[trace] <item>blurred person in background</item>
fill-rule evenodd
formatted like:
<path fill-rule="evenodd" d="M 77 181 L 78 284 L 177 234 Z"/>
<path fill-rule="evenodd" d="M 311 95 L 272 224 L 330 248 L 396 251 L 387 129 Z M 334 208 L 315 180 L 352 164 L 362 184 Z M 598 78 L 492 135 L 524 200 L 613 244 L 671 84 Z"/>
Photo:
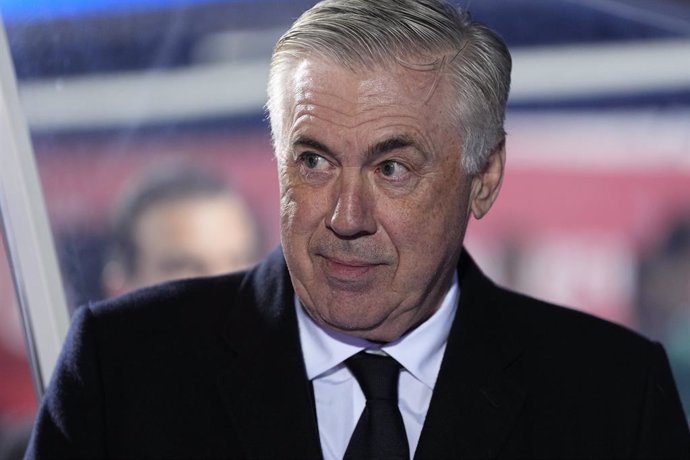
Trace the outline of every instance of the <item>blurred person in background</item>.
<path fill-rule="evenodd" d="M 240 194 L 230 188 L 224 180 L 208 171 L 184 164 L 175 164 L 154 167 L 146 171 L 125 189 L 115 209 L 102 277 L 102 283 L 106 296 L 116 296 L 135 289 L 175 279 L 217 275 L 247 268 L 259 259 L 261 248 L 261 235 L 260 228 L 248 204 Z"/>

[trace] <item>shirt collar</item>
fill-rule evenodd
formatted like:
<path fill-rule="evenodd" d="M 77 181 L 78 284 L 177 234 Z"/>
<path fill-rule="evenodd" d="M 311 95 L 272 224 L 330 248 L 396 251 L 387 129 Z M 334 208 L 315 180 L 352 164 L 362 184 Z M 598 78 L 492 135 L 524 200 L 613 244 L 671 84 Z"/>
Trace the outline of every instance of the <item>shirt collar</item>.
<path fill-rule="evenodd" d="M 456 312 L 460 293 L 456 274 L 451 285 L 442 302 L 441 306 L 429 319 L 413 330 L 395 341 L 382 345 L 373 343 L 363 339 L 324 329 L 317 325 L 305 311 L 295 294 L 295 301 L 301 344 L 308 378 L 311 380 L 337 367 L 348 358 L 365 349 L 381 350 L 394 358 L 412 375 L 431 389 L 434 388 L 445 349 L 449 332 Z"/>

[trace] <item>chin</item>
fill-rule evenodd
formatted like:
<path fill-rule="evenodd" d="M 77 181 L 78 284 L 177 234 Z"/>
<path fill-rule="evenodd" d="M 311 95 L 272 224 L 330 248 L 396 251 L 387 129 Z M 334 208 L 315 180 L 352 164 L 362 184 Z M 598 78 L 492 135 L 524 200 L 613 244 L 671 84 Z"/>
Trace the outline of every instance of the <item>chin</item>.
<path fill-rule="evenodd" d="M 398 338 L 404 331 L 398 331 L 399 327 L 386 321 L 388 315 L 383 315 L 383 317 L 367 317 L 371 315 L 353 315 L 349 311 L 347 315 L 334 315 L 322 322 L 325 326 L 337 332 L 375 342 L 389 342 Z"/>

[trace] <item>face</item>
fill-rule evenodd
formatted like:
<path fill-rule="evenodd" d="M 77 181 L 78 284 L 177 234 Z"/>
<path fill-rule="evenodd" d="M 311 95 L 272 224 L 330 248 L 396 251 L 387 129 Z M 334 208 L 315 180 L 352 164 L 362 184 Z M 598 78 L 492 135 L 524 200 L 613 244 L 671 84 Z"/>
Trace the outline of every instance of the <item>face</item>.
<path fill-rule="evenodd" d="M 252 217 L 241 200 L 231 195 L 197 197 L 163 203 L 145 211 L 139 219 L 134 230 L 134 239 L 139 252 L 135 271 L 126 282 L 125 291 L 173 279 L 216 275 L 245 268 L 255 262 L 258 243 Z"/>
<path fill-rule="evenodd" d="M 281 193 L 281 235 L 284 252 L 295 290 L 309 315 L 322 326 L 351 335 L 384 342 L 393 340 L 434 314 L 449 286 L 459 257 L 469 214 L 482 190 L 482 175 L 472 178 L 464 174 L 460 164 L 462 140 L 449 112 L 452 91 L 447 78 L 435 72 L 419 71 L 398 67 L 384 70 L 353 72 L 323 61 L 305 59 L 296 65 L 295 71 L 285 78 L 282 105 L 282 128 L 277 139 Z"/>

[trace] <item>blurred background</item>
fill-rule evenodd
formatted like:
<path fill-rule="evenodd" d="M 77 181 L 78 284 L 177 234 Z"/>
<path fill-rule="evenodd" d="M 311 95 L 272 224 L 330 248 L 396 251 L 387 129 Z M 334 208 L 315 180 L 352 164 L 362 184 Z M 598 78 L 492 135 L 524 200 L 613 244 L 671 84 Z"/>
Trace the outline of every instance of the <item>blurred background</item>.
<path fill-rule="evenodd" d="M 19 94 L 28 124 L 69 308 L 134 287 L 133 274 L 155 271 L 175 277 L 235 269 L 253 262 L 278 244 L 278 186 L 268 127 L 263 110 L 270 52 L 277 38 L 313 1 L 167 0 L 0 0 L 0 8 L 19 84 Z M 458 3 L 506 38 L 514 57 L 513 87 L 509 104 L 507 173 L 499 200 L 487 218 L 470 224 L 467 245 L 485 271 L 505 285 L 546 300 L 578 308 L 639 331 L 666 345 L 687 413 L 690 409 L 690 0 L 463 0 Z M 229 255 L 211 269 L 200 262 L 204 249 L 190 243 L 189 252 L 164 259 L 137 253 L 135 261 L 151 260 L 150 268 L 137 267 L 125 249 L 154 235 L 162 254 L 166 247 L 182 247 L 198 230 L 214 227 L 202 219 L 174 235 L 162 236 L 176 215 L 190 216 L 189 211 L 150 212 L 160 201 L 170 210 L 172 201 L 198 202 L 203 193 L 167 194 L 150 185 L 183 170 L 225 185 L 220 194 L 233 195 L 233 219 L 247 225 L 225 226 Z M 0 458 L 18 453 L 36 408 L 5 250 L 0 246 Z M 130 225 L 130 243 L 122 243 L 121 218 L 129 203 L 139 222 Z M 232 241 L 238 246 L 253 249 L 247 254 L 232 253 Z M 131 206 L 140 190 L 149 190 L 139 205 Z"/>

